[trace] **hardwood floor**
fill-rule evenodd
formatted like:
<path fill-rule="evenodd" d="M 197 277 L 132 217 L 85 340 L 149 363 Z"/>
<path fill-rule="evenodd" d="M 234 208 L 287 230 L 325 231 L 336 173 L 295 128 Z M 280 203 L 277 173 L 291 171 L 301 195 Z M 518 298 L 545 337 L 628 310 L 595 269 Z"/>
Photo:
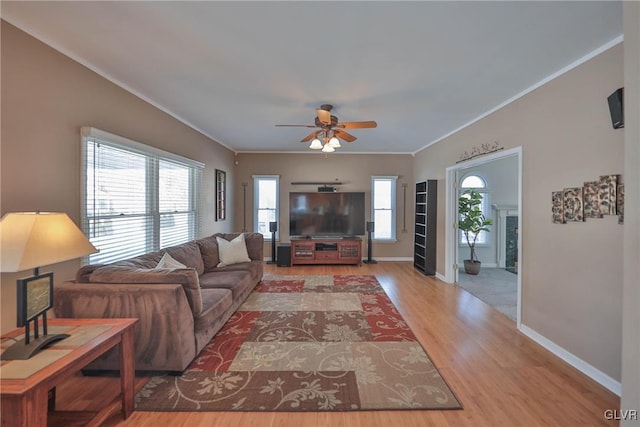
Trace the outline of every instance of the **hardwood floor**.
<path fill-rule="evenodd" d="M 380 282 L 462 404 L 464 410 L 434 411 L 382 411 L 323 413 L 238 413 L 135 412 L 125 423 L 117 413 L 107 420 L 106 426 L 226 426 L 301 426 L 362 427 L 398 425 L 403 427 L 442 426 L 597 426 L 618 425 L 617 421 L 607 421 L 604 416 L 605 410 L 619 409 L 619 398 L 518 332 L 513 321 L 460 288 L 420 274 L 407 262 L 383 262 L 376 264 L 359 266 L 300 266 L 285 268 L 267 265 L 266 274 L 289 275 L 346 274 L 375 274 Z M 75 376 L 58 389 L 58 409 L 79 410 L 97 408 L 119 389 L 119 379 Z M 142 387 L 147 378 L 138 377 L 137 386 Z"/>

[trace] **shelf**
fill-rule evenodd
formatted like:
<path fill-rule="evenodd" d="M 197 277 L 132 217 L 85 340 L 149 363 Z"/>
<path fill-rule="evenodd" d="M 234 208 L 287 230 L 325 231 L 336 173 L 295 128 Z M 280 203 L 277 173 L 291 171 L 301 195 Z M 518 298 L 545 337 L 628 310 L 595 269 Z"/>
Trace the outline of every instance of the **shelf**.
<path fill-rule="evenodd" d="M 416 183 L 415 202 L 414 253 L 414 267 L 427 275 L 435 275 L 436 239 L 437 191 L 437 180 L 429 180 Z"/>
<path fill-rule="evenodd" d="M 319 185 L 328 186 L 339 185 L 343 185 L 343 183 L 341 182 L 332 182 L 323 181 L 319 182 L 291 182 L 291 185 Z"/>

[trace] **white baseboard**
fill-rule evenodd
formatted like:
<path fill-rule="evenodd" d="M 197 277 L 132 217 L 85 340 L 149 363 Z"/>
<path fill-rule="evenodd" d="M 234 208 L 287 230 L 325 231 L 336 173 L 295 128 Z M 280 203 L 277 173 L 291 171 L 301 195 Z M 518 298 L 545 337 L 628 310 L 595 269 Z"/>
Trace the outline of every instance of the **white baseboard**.
<path fill-rule="evenodd" d="M 435 277 L 440 280 L 446 283 L 450 283 L 452 282 L 447 282 L 446 277 L 441 274 L 437 272 L 436 271 Z"/>
<path fill-rule="evenodd" d="M 389 262 L 412 261 L 413 261 L 413 257 L 375 257 L 374 255 L 373 259 L 377 261 Z M 363 258 L 364 261 L 367 258 Z"/>
<path fill-rule="evenodd" d="M 525 335 L 569 364 L 603 386 L 618 396 L 621 396 L 621 383 L 617 381 L 601 371 L 566 350 L 525 325 L 521 324 L 519 330 Z"/>
<path fill-rule="evenodd" d="M 413 257 L 375 257 L 374 255 L 373 259 L 377 261 L 388 262 L 396 262 L 413 261 Z M 264 261 L 271 261 L 271 256 L 267 256 L 269 257 L 264 257 Z M 368 258 L 364 257 L 362 259 L 363 261 L 367 259 Z M 327 263 L 330 264 L 330 262 Z"/>

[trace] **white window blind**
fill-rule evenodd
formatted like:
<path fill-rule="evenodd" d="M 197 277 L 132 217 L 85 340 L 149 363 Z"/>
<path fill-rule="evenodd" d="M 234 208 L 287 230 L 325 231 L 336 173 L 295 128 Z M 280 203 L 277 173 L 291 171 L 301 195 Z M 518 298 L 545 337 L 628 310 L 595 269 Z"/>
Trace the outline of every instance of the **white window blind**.
<path fill-rule="evenodd" d="M 372 187 L 371 191 L 372 197 L 372 219 L 374 223 L 374 231 L 373 236 L 374 240 L 396 240 L 396 190 L 397 176 L 374 176 L 372 179 Z"/>
<path fill-rule="evenodd" d="M 82 226 L 85 233 L 100 252 L 90 255 L 86 261 L 90 263 L 107 263 L 131 257 L 188 241 L 196 238 L 200 221 L 198 205 L 203 164 L 93 128 L 83 128 L 83 201 Z"/>

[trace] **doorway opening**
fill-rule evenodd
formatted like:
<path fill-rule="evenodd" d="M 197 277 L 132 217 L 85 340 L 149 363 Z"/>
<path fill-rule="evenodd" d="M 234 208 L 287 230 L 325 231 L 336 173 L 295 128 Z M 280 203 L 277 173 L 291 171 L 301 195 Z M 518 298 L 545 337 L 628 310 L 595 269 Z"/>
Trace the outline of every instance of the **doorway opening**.
<path fill-rule="evenodd" d="M 445 282 L 456 283 L 516 321 L 519 329 L 521 320 L 521 277 L 522 263 L 519 258 L 522 242 L 520 230 L 522 222 L 521 208 L 522 202 L 522 148 L 517 147 L 460 163 L 446 169 L 446 207 L 445 224 L 446 228 L 445 245 Z M 461 267 L 464 259 L 468 257 L 469 249 L 460 231 L 455 228 L 458 216 L 457 201 L 460 193 L 465 190 L 460 185 L 464 181 L 465 185 L 470 183 L 483 194 L 483 208 L 486 216 L 494 220 L 489 233 L 484 234 L 476 246 L 476 252 L 482 262 L 481 272 L 478 276 L 466 275 Z"/>

